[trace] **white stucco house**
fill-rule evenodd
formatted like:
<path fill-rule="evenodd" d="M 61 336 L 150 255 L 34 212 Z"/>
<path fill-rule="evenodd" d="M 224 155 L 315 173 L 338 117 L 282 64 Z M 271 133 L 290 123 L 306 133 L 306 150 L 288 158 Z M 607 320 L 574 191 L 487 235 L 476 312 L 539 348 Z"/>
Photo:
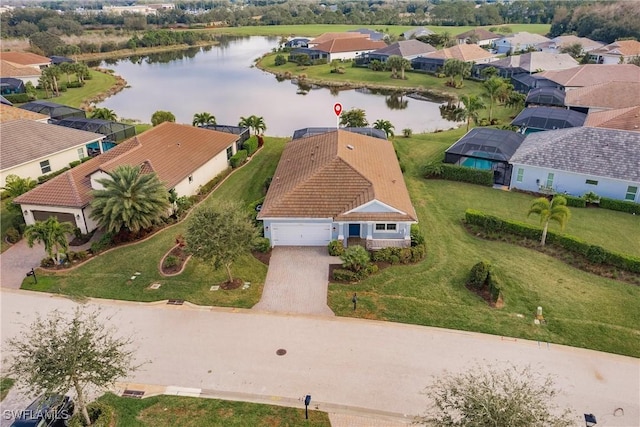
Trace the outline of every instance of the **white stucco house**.
<path fill-rule="evenodd" d="M 97 228 L 96 222 L 90 217 L 91 211 L 92 191 L 103 187 L 96 181 L 101 178 L 108 178 L 108 173 L 123 164 L 141 166 L 142 173 L 155 172 L 168 190 L 174 189 L 178 196 L 189 196 L 197 193 L 199 188 L 229 167 L 229 159 L 237 150 L 238 135 L 180 124 L 165 122 L 137 136 L 123 142 L 106 152 L 52 179 L 15 199 L 14 202 L 20 205 L 27 225 L 56 215 L 60 221 L 69 221 L 85 233 Z"/>
<path fill-rule="evenodd" d="M 556 193 L 564 193 L 579 197 L 591 191 L 603 197 L 640 203 L 640 133 L 631 131 L 588 127 L 571 128 L 533 133 L 527 136 L 510 160 L 512 171 L 510 188 L 536 192 L 552 190 Z"/>
<path fill-rule="evenodd" d="M 521 51 L 525 51 L 531 48 L 536 48 L 536 46 L 542 43 L 550 41 L 550 39 L 541 35 L 524 32 L 517 33 L 505 36 L 494 41 L 493 44 L 498 54 L 503 54 L 507 53 L 512 54 Z"/>
<path fill-rule="evenodd" d="M 55 125 L 27 119 L 20 119 L 0 123 L 0 187 L 5 185 L 7 176 L 13 174 L 23 178 L 28 178 L 36 179 L 42 175 L 54 172 L 68 166 L 70 162 L 76 161 L 87 157 L 87 145 L 96 142 L 100 143 L 105 137 L 104 135 Z M 26 110 L 25 113 L 35 114 Z"/>
<path fill-rule="evenodd" d="M 632 40 L 620 40 L 589 52 L 589 56 L 590 60 L 594 61 L 598 64 L 610 64 L 629 63 L 631 59 L 640 56 L 640 41 Z"/>
<path fill-rule="evenodd" d="M 326 133 L 295 139 L 286 145 L 258 217 L 263 223 L 265 237 L 269 238 L 272 246 L 325 246 L 332 240 L 341 240 L 346 247 L 350 239 L 371 249 L 393 246 L 398 247 L 410 246 L 410 225 L 417 222 L 417 216 L 412 204 L 391 141 L 380 139 L 343 130 L 335 130 Z"/>

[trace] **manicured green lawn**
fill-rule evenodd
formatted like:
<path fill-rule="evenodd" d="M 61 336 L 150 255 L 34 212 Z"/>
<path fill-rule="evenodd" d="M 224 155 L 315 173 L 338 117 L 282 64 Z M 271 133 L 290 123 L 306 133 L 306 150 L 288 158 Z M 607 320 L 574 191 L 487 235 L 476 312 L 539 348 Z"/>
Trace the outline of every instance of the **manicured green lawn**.
<path fill-rule="evenodd" d="M 115 84 L 116 80 L 114 76 L 109 74 L 104 73 L 93 70 L 89 70 L 92 77 L 90 80 L 86 80 L 84 86 L 80 88 L 70 88 L 65 92 L 60 92 L 60 96 L 46 99 L 49 101 L 77 108 L 79 108 L 82 103 L 93 96 L 100 93 L 106 92 Z M 45 92 L 38 90 L 38 99 L 45 99 Z M 63 75 L 61 81 L 66 81 L 66 76 Z M 73 75 L 72 80 L 76 78 Z"/>
<path fill-rule="evenodd" d="M 15 382 L 16 381 L 12 379 L 7 377 L 0 377 L 0 401 L 4 400 L 4 399 L 7 395 L 9 391 L 13 386 Z"/>
<path fill-rule="evenodd" d="M 305 421 L 305 413 L 304 409 L 252 403 L 186 397 L 166 396 L 158 396 L 142 399 L 134 399 L 118 397 L 112 394 L 106 394 L 97 400 L 115 409 L 115 426 L 122 427 L 164 426 L 203 427 L 226 426 L 285 427 L 301 426 L 320 427 L 330 427 L 328 413 L 319 411 L 309 410 L 309 419 Z"/>

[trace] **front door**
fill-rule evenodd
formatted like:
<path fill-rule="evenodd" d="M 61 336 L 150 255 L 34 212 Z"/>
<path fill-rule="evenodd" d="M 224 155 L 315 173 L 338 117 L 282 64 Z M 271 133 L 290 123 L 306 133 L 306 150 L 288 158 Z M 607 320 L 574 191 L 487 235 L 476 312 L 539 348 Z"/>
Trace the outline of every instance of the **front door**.
<path fill-rule="evenodd" d="M 349 224 L 349 237 L 360 237 L 360 224 Z"/>

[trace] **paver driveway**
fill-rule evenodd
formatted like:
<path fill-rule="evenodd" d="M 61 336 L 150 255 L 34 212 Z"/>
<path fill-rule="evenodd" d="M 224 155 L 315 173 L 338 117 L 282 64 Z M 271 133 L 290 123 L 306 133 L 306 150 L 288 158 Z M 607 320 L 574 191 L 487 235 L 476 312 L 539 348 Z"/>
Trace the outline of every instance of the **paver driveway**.
<path fill-rule="evenodd" d="M 261 300 L 252 308 L 257 310 L 272 311 L 284 313 L 310 314 L 334 316 L 334 314 L 327 305 L 327 293 L 329 264 L 342 263 L 338 257 L 328 256 L 326 247 L 275 247 L 272 252 L 267 275 Z"/>

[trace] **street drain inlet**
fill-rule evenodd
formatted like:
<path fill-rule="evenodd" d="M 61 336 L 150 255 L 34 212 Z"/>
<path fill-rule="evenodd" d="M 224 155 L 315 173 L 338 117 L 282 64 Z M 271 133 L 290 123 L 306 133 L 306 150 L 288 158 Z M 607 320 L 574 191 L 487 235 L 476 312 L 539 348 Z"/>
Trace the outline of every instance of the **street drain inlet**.
<path fill-rule="evenodd" d="M 276 352 L 276 353 L 278 356 L 282 356 L 286 354 L 288 352 L 284 349 L 278 349 Z"/>

